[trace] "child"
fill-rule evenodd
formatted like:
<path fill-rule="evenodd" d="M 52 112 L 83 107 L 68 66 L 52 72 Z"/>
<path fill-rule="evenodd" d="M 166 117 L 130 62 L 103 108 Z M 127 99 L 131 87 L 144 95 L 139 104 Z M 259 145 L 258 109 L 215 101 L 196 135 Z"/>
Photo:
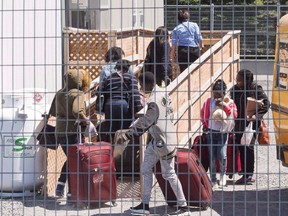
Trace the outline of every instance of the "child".
<path fill-rule="evenodd" d="M 166 180 L 168 180 L 177 198 L 177 203 L 178 211 L 184 210 L 187 205 L 182 187 L 174 168 L 177 141 L 176 136 L 176 130 L 173 123 L 173 111 L 171 106 L 171 102 L 167 96 L 167 92 L 161 91 L 161 88 L 154 84 L 154 76 L 152 72 L 145 72 L 139 76 L 141 86 L 145 92 L 150 94 L 146 107 L 146 111 L 144 115 L 140 117 L 131 125 L 129 130 L 122 134 L 122 140 L 127 140 L 132 139 L 133 135 L 141 136 L 147 130 L 152 139 L 150 141 L 144 154 L 144 162 L 142 163 L 141 172 L 144 177 L 144 184 L 142 201 L 138 206 L 130 208 L 133 213 L 149 214 L 149 203 L 151 194 L 153 179 L 153 169 L 157 162 L 160 160 L 162 176 Z"/>
<path fill-rule="evenodd" d="M 201 110 L 201 119 L 203 126 L 203 131 L 207 131 L 207 140 L 209 156 L 210 164 L 210 173 L 212 188 L 214 190 L 218 188 L 218 185 L 216 175 L 216 161 L 219 160 L 220 164 L 220 186 L 226 186 L 226 165 L 228 133 L 233 129 L 234 124 L 234 120 L 237 116 L 237 108 L 232 99 L 225 97 L 227 87 L 223 80 L 219 79 L 215 83 L 212 88 L 212 97 L 207 99 L 203 106 Z"/>

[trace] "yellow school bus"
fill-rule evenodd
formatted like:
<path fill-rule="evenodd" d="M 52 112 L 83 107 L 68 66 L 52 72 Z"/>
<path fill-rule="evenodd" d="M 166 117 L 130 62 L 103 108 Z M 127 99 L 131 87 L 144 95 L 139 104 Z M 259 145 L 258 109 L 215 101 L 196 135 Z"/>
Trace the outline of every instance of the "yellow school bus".
<path fill-rule="evenodd" d="M 280 19 L 277 27 L 276 42 L 275 56 L 274 69 L 274 74 L 272 98 L 272 102 L 271 107 L 273 115 L 273 119 L 275 131 L 276 144 L 277 150 L 277 159 L 282 161 L 283 166 L 288 166 L 288 14 Z"/>

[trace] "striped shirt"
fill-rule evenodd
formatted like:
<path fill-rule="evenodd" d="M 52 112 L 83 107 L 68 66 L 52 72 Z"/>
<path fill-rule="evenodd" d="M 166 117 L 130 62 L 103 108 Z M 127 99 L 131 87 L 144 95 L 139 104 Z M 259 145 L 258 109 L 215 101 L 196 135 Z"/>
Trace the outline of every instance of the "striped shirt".
<path fill-rule="evenodd" d="M 135 113 L 141 110 L 142 108 L 139 91 L 138 88 L 138 83 L 136 78 L 134 74 L 126 73 L 123 74 L 123 80 L 118 73 L 114 73 L 109 76 L 105 78 L 104 77 L 103 83 L 100 83 L 101 87 L 102 88 L 100 88 L 105 97 L 105 100 L 111 99 L 116 100 L 116 99 L 123 100 L 128 100 L 129 95 L 131 96 L 130 101 L 131 99 L 131 108 L 134 108 L 134 113 Z"/>

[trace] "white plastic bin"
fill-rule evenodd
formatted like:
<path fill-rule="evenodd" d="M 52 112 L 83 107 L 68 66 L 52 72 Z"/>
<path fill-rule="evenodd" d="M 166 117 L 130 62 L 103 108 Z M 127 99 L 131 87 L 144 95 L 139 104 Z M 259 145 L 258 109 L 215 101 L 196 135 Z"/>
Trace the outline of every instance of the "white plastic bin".
<path fill-rule="evenodd" d="M 44 184 L 44 176 L 45 150 L 37 144 L 36 137 L 43 127 L 42 114 L 46 112 L 49 107 L 45 102 L 45 89 L 24 89 L 11 93 L 3 93 L 1 97 L 2 102 L 0 111 L 1 131 L 1 145 L 0 152 L 1 156 L 0 163 L 0 170 L 1 174 L 0 181 L 0 196 L 4 197 L 17 196 L 28 196 L 33 194 Z"/>

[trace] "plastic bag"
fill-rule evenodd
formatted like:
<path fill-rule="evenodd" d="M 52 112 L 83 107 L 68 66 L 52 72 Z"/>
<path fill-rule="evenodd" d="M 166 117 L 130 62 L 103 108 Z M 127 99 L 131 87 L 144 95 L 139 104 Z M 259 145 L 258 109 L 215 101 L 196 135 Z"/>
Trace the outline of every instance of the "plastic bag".
<path fill-rule="evenodd" d="M 127 138 L 125 134 L 128 130 L 129 129 L 121 129 L 123 130 L 118 130 L 115 132 L 114 143 L 114 151 L 113 156 L 114 154 L 114 159 L 115 159 L 121 156 L 126 148 L 130 140 Z"/>
<path fill-rule="evenodd" d="M 98 135 L 97 130 L 95 126 L 91 121 L 89 124 L 89 125 L 86 126 L 85 132 L 85 136 L 90 137 L 88 136 L 93 136 Z"/>
<path fill-rule="evenodd" d="M 244 145 L 249 146 L 253 138 L 253 136 L 255 132 L 255 130 L 253 130 L 253 122 L 251 121 L 245 129 L 241 138 L 241 144 Z"/>

